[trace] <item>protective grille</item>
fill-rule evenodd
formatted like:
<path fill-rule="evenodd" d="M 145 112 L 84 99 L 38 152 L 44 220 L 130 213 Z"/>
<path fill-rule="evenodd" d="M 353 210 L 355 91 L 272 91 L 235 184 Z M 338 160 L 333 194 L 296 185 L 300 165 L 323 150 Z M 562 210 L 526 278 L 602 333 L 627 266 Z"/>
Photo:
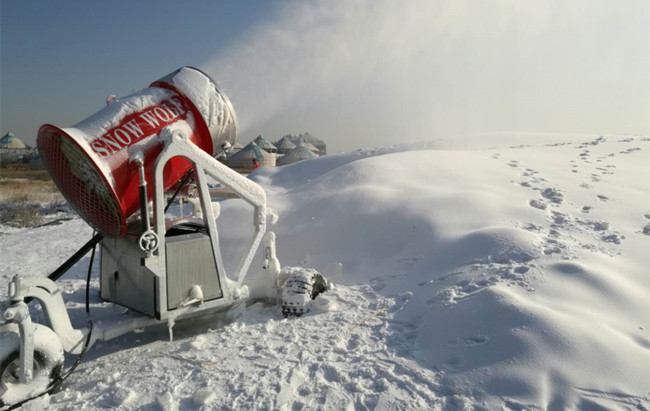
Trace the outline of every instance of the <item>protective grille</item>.
<path fill-rule="evenodd" d="M 125 217 L 110 188 L 97 170 L 94 164 L 80 148 L 66 136 L 52 129 L 40 130 L 38 138 L 39 151 L 44 163 L 55 183 L 64 196 L 87 223 L 106 236 L 115 237 L 122 237 L 126 231 L 126 224 Z"/>

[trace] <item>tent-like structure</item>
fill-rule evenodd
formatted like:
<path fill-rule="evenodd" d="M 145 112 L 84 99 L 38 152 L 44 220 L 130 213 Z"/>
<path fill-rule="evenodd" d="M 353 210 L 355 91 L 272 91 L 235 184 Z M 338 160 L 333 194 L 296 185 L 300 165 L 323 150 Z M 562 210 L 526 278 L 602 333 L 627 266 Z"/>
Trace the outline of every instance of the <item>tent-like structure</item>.
<path fill-rule="evenodd" d="M 10 132 L 4 135 L 0 140 L 0 148 L 5 149 L 28 149 L 25 143 L 19 138 Z"/>
<path fill-rule="evenodd" d="M 294 163 L 300 161 L 318 157 L 318 155 L 312 152 L 308 147 L 303 145 L 304 146 L 299 146 L 293 149 L 288 152 L 282 157 L 278 159 L 279 165 L 286 165 Z"/>
<path fill-rule="evenodd" d="M 289 136 L 284 136 L 274 144 L 277 148 L 277 153 L 280 154 L 285 154 L 296 147 L 296 143 L 295 145 L 290 139 Z"/>
<path fill-rule="evenodd" d="M 277 151 L 277 147 L 260 135 L 258 135 L 258 137 L 253 140 L 255 144 L 269 153 L 276 153 Z"/>
<path fill-rule="evenodd" d="M 253 160 L 257 160 L 261 166 L 276 166 L 276 156 L 263 150 L 253 142 L 251 142 L 228 159 L 228 166 L 235 169 L 252 169 L 253 164 Z"/>
<path fill-rule="evenodd" d="M 301 140 L 305 140 L 306 141 L 318 149 L 317 153 L 319 156 L 326 155 L 326 145 L 324 141 L 315 137 L 311 135 L 307 132 L 304 133 L 297 136 L 290 137 L 292 142 L 296 144 Z"/>
<path fill-rule="evenodd" d="M 35 150 L 26 145 L 20 138 L 9 132 L 0 139 L 0 163 L 23 163 L 28 162 L 31 157 L 35 154 Z"/>
<path fill-rule="evenodd" d="M 304 139 L 299 139 L 296 143 L 297 147 L 304 147 L 306 148 L 317 156 L 320 156 L 320 150 L 315 146 L 306 140 Z"/>

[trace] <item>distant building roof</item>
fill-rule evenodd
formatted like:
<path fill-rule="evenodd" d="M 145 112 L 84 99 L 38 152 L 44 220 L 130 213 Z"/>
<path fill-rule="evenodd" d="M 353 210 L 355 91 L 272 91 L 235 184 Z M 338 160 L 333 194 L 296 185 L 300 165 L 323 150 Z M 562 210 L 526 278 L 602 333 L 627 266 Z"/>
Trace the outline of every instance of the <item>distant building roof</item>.
<path fill-rule="evenodd" d="M 19 138 L 10 132 L 3 136 L 0 140 L 0 148 L 23 149 L 28 148 L 24 142 Z"/>
<path fill-rule="evenodd" d="M 277 147 L 275 146 L 262 136 L 260 134 L 258 137 L 253 140 L 253 142 L 263 149 L 271 152 L 272 151 L 277 150 Z"/>
<path fill-rule="evenodd" d="M 248 159 L 252 159 L 256 158 L 256 159 L 260 160 L 265 157 L 260 147 L 254 142 L 251 142 L 248 144 L 232 156 L 231 158 L 239 159 L 244 158 Z"/>
<path fill-rule="evenodd" d="M 289 136 L 285 136 L 278 140 L 275 144 L 275 145 L 278 149 L 279 150 L 283 150 L 287 151 L 296 148 L 296 144 L 291 141 L 288 137 Z"/>
<path fill-rule="evenodd" d="M 246 167 L 250 165 L 253 159 L 257 159 L 262 166 L 275 166 L 276 160 L 275 155 L 269 153 L 263 150 L 253 142 L 251 142 L 240 150 L 232 155 L 228 160 L 228 165 L 235 167 Z"/>
<path fill-rule="evenodd" d="M 307 141 L 309 143 L 313 146 L 317 148 L 320 155 L 326 155 L 326 145 L 324 141 L 311 135 L 307 132 L 306 132 L 296 136 L 290 136 L 291 141 L 297 144 L 301 140 Z"/>
<path fill-rule="evenodd" d="M 308 147 L 303 145 L 304 146 L 299 146 L 291 150 L 286 154 L 278 160 L 281 165 L 286 165 L 294 163 L 300 161 L 304 160 L 318 157 L 318 155 L 311 151 Z"/>
<path fill-rule="evenodd" d="M 319 154 L 320 150 L 315 146 L 308 141 L 302 138 L 295 143 L 299 147 L 305 147 L 316 154 Z"/>

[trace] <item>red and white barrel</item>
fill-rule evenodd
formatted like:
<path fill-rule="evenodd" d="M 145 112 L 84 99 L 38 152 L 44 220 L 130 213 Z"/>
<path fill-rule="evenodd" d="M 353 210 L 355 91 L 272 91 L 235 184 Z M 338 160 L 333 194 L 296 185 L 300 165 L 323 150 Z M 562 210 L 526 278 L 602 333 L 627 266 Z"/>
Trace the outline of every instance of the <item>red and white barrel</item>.
<path fill-rule="evenodd" d="M 127 218 L 139 209 L 138 189 L 139 183 L 137 166 L 129 159 L 134 153 L 141 152 L 144 158 L 145 175 L 148 182 L 148 200 L 153 198 L 154 165 L 163 147 L 156 135 L 165 127 L 174 124 L 192 132 L 189 140 L 211 155 L 218 155 L 227 144 L 233 145 L 236 141 L 237 121 L 232 105 L 226 95 L 219 90 L 215 82 L 206 74 L 195 68 L 184 67 L 150 84 L 148 88 L 125 97 L 107 100 L 107 106 L 88 118 L 69 128 L 60 128 L 47 124 L 39 129 L 37 142 L 41 158 L 60 191 L 83 218 L 98 231 L 107 236 L 120 238 L 127 234 Z M 169 190 L 191 167 L 189 160 L 178 157 L 171 160 L 164 168 L 164 187 Z"/>

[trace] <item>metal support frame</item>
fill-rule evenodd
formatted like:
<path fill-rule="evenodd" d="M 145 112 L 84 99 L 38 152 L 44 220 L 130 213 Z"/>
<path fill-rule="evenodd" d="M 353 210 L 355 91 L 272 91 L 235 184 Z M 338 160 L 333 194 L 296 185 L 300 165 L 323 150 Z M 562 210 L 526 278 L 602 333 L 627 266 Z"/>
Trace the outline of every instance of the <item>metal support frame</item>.
<path fill-rule="evenodd" d="M 169 125 L 161 131 L 159 135 L 164 147 L 155 164 L 154 230 L 159 238 L 159 248 L 147 261 L 154 273 L 159 276 L 159 296 L 158 301 L 161 318 L 165 318 L 166 309 L 160 301 L 166 301 L 165 254 L 165 230 L 163 170 L 167 162 L 174 157 L 183 157 L 193 163 L 203 219 L 212 243 L 213 251 L 217 261 L 225 302 L 240 298 L 247 291 L 241 290 L 244 277 L 265 234 L 267 225 L 266 194 L 260 186 L 220 163 L 189 140 L 187 132 Z M 241 259 L 233 276 L 226 276 L 220 257 L 218 242 L 218 234 L 207 181 L 207 174 L 231 190 L 254 208 L 254 233 L 249 242 L 246 253 Z"/>
<path fill-rule="evenodd" d="M 266 194 L 260 186 L 220 163 L 189 140 L 186 133 L 176 128 L 167 127 L 158 135 L 165 146 L 155 165 L 154 228 L 149 231 L 159 239 L 158 247 L 149 251 L 144 261 L 145 265 L 158 279 L 157 301 L 160 319 L 129 313 L 93 323 L 93 331 L 88 347 L 92 346 L 97 340 L 109 340 L 139 328 L 163 323 L 172 324 L 177 320 L 206 315 L 222 314 L 231 317 L 241 313 L 249 296 L 255 298 L 273 298 L 280 265 L 275 253 L 275 234 L 267 231 L 267 216 L 272 224 L 277 216 L 266 205 Z M 163 181 L 163 168 L 170 159 L 178 156 L 186 158 L 194 165 L 199 197 L 195 209 L 200 211 L 210 237 L 224 297 L 199 305 L 187 305 L 168 312 L 166 303 L 167 299 L 165 248 L 165 203 Z M 75 354 L 81 353 L 90 328 L 73 329 L 59 286 L 51 279 L 44 277 L 16 275 L 9 284 L 9 295 L 12 305 L 4 311 L 1 322 L 17 323 L 20 335 L 21 382 L 30 382 L 34 358 L 34 328 L 26 301 L 32 298 L 39 300 L 49 325 L 60 340 L 64 351 Z M 229 190 L 229 197 L 237 196 L 254 207 L 254 232 L 247 249 L 232 277 L 226 275 L 220 256 L 216 223 L 207 181 L 208 174 Z M 262 242 L 265 277 L 257 284 L 242 284 L 256 252 Z M 99 235 L 94 238 L 94 242 L 101 240 Z"/>

